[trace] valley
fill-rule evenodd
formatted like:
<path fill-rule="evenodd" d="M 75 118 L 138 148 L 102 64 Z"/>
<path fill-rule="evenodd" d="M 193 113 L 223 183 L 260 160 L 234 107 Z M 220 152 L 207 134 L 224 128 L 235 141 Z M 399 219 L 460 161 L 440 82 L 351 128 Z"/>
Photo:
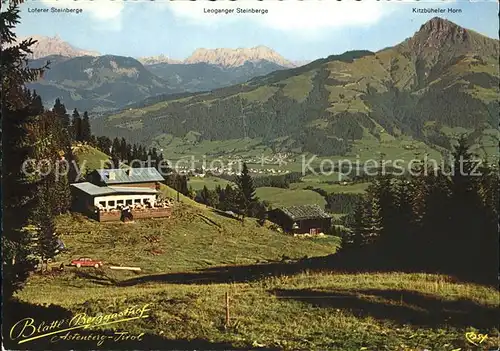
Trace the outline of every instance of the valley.
<path fill-rule="evenodd" d="M 298 68 L 276 71 L 265 76 L 254 78 L 245 83 L 177 99 L 172 98 L 143 107 L 129 109 L 94 121 L 95 130 L 105 130 L 113 136 L 124 137 L 135 142 L 148 143 L 181 156 L 226 140 L 249 140 L 253 145 L 252 150 L 272 150 L 276 152 L 308 153 L 320 156 L 377 157 L 375 151 L 394 157 L 416 153 L 438 155 L 448 152 L 454 139 L 463 132 L 469 132 L 479 153 L 489 157 L 496 157 L 494 149 L 499 140 L 494 121 L 499 109 L 493 98 L 498 94 L 499 73 L 495 67 L 498 42 L 444 20 L 435 18 L 424 25 L 414 36 L 395 46 L 378 52 L 354 51 L 318 60 Z M 438 57 L 427 46 L 434 41 L 444 48 Z M 219 152 L 239 153 L 238 147 Z M 469 116 L 463 119 L 464 112 Z"/>

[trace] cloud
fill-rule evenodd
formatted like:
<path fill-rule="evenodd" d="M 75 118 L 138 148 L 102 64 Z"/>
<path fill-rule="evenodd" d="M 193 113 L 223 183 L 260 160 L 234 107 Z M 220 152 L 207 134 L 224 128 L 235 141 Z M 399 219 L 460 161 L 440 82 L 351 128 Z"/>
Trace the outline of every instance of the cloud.
<path fill-rule="evenodd" d="M 83 9 L 83 13 L 90 15 L 94 19 L 98 21 L 109 21 L 111 20 L 116 21 L 120 20 L 121 15 L 125 5 L 124 1 L 101 1 L 103 0 L 95 1 L 85 1 L 63 0 L 54 1 L 52 0 L 41 0 L 42 3 L 49 8 L 53 7 L 60 8 L 68 8 Z"/>
<path fill-rule="evenodd" d="M 323 30 L 345 27 L 366 26 L 374 24 L 393 11 L 394 7 L 386 3 L 382 3 L 372 0 L 366 0 L 361 2 L 345 1 L 338 2 L 329 0 L 305 1 L 291 0 L 287 1 L 258 1 L 253 2 L 239 1 L 195 1 L 175 1 L 164 3 L 172 14 L 178 18 L 189 22 L 193 24 L 206 25 L 222 24 L 242 20 L 247 20 L 272 29 L 284 31 L 299 31 L 311 33 Z M 236 9 L 238 8 L 246 9 L 251 8 L 268 10 L 267 14 L 257 13 L 236 14 L 236 10 L 232 14 L 218 14 L 206 13 L 205 9 Z"/>

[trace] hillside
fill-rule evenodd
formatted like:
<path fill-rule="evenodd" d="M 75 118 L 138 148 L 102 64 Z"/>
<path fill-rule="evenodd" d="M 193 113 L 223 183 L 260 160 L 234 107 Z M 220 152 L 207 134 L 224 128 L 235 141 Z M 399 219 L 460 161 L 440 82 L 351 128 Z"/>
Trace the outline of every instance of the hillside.
<path fill-rule="evenodd" d="M 34 67 L 42 66 L 49 59 L 51 63 L 50 68 L 39 81 L 29 84 L 28 87 L 37 91 L 42 97 L 46 106 L 52 106 L 56 98 L 60 98 L 68 109 L 75 109 L 99 112 L 121 108 L 132 102 L 136 102 L 158 94 L 172 93 L 173 91 L 165 81 L 151 73 L 138 61 L 129 57 L 107 55 L 98 57 L 86 56 L 71 58 L 56 56 L 51 56 L 31 61 L 30 65 Z"/>
<path fill-rule="evenodd" d="M 127 57 L 109 55 L 96 57 L 86 56 L 72 58 L 59 55 L 53 55 L 30 61 L 31 67 L 40 67 L 50 60 L 50 66 L 42 79 L 34 83 L 28 84 L 28 87 L 35 90 L 42 96 L 47 107 L 52 106 L 56 98 L 60 98 L 68 108 L 98 112 L 127 108 L 159 95 L 164 96 L 180 93 L 207 91 L 244 82 L 250 79 L 284 69 L 284 67 L 268 61 L 246 62 L 239 66 L 225 68 L 217 65 L 205 63 L 180 64 L 162 63 L 144 66 L 137 60 Z"/>
<path fill-rule="evenodd" d="M 457 128 L 476 131 L 478 139 L 490 133 L 495 134 L 499 75 L 497 67 L 498 41 L 460 27 L 442 18 L 434 18 L 422 26 L 416 34 L 401 44 L 377 52 L 355 51 L 318 60 L 298 68 L 274 72 L 264 77 L 255 78 L 246 83 L 201 94 L 174 99 L 116 114 L 95 122 L 95 130 L 100 133 L 123 136 L 147 144 L 165 134 L 182 137 L 191 132 L 199 132 L 201 140 L 221 140 L 244 138 L 262 138 L 264 145 L 300 152 L 309 152 L 321 155 L 345 155 L 359 139 L 385 142 L 401 138 L 410 138 L 422 141 L 438 149 L 450 149 L 449 135 Z M 140 122 L 140 128 L 127 128 Z"/>
<path fill-rule="evenodd" d="M 73 145 L 72 150 L 73 154 L 82 174 L 85 174 L 86 171 L 91 170 L 103 168 L 106 162 L 110 160 L 110 157 L 94 147 L 87 145 L 83 145 Z"/>
<path fill-rule="evenodd" d="M 77 313 L 95 316 L 99 313 L 117 313 L 129 307 L 150 304 L 147 319 L 120 322 L 117 327 L 101 326 L 88 332 L 99 335 L 112 329 L 133 334 L 145 333 L 143 342 L 120 341 L 119 346 L 128 349 L 138 349 L 147 342 L 148 347 L 161 349 L 302 350 L 367 350 L 426 349 L 447 350 L 468 349 L 465 333 L 479 330 L 490 335 L 482 345 L 492 347 L 498 342 L 493 321 L 498 320 L 498 295 L 494 288 L 459 282 L 448 276 L 419 273 L 357 272 L 336 272 L 324 258 L 293 260 L 305 256 L 323 256 L 334 252 L 338 242 L 330 239 L 298 239 L 261 227 L 252 219 L 247 219 L 243 226 L 239 221 L 216 214 L 207 208 L 181 196 L 181 202 L 175 204 L 173 218 L 120 223 L 100 224 L 78 215 L 64 215 L 57 218 L 57 229 L 68 250 L 56 258 L 53 268 L 83 255 L 105 260 L 103 269 L 66 267 L 62 272 L 54 270 L 48 274 L 33 273 L 24 289 L 17 294 L 19 302 L 6 308 L 15 308 L 16 313 L 6 313 L 5 326 L 13 325 L 8 316 L 30 316 L 39 320 L 69 319 Z M 106 340 L 96 347 L 96 340 L 76 342 L 81 349 L 109 349 L 114 342 Z M 139 274 L 110 270 L 107 266 L 112 264 L 140 266 L 143 270 Z M 48 348 L 52 345 L 48 337 L 30 342 L 30 347 Z M 225 293 L 229 296 L 230 316 L 229 325 L 225 324 Z M 67 345 L 62 341 L 54 346 L 62 349 Z M 173 190 L 164 188 L 165 195 L 172 195 Z M 80 333 L 87 336 L 87 331 L 82 329 Z"/>
<path fill-rule="evenodd" d="M 144 67 L 157 76 L 165 80 L 172 89 L 177 92 L 190 92 L 209 91 L 223 87 L 245 82 L 250 79 L 260 76 L 263 76 L 275 71 L 285 69 L 285 67 L 269 61 L 260 60 L 255 62 L 247 61 L 238 66 L 224 67 L 215 64 L 211 64 L 203 62 L 199 63 L 179 63 L 175 64 L 169 63 L 160 63 L 148 65 Z"/>
<path fill-rule="evenodd" d="M 140 220 L 127 226 L 122 223 L 100 224 L 77 215 L 61 217 L 58 221 L 63 240 L 69 251 L 59 258 L 67 262 L 72 256 L 86 255 L 105 260 L 108 265 L 128 265 L 142 267 L 144 274 L 186 271 L 218 265 L 251 264 L 281 260 L 283 255 L 293 258 L 301 258 L 305 256 L 324 256 L 334 253 L 338 244 L 338 238 L 310 240 L 299 239 L 270 230 L 257 224 L 256 219 L 247 219 L 243 225 L 240 221 L 217 214 L 212 209 L 197 203 L 181 195 L 181 202 L 175 205 L 172 219 Z M 171 195 L 175 199 L 176 192 L 165 187 L 163 191 L 165 196 Z M 135 255 L 126 255 L 127 247 L 134 247 Z M 152 242 L 147 238 L 156 238 Z M 77 223 L 77 227 L 70 229 Z"/>
<path fill-rule="evenodd" d="M 49 56 L 56 55 L 67 57 L 90 56 L 99 56 L 100 54 L 95 51 L 79 49 L 64 41 L 57 35 L 53 37 L 50 37 L 38 35 L 31 36 L 23 37 L 18 38 L 17 43 L 30 38 L 37 41 L 32 48 L 33 53 L 28 57 L 31 59 L 37 59 Z"/>

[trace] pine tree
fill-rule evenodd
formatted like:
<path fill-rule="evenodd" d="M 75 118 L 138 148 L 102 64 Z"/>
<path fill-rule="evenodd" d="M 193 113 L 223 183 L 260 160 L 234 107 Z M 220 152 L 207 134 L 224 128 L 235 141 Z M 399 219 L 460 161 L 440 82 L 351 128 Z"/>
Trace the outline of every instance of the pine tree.
<path fill-rule="evenodd" d="M 219 199 L 216 192 L 214 191 L 209 190 L 205 185 L 202 190 L 200 192 L 197 201 L 206 205 L 212 207 L 216 208 L 219 203 Z"/>
<path fill-rule="evenodd" d="M 480 181 L 481 188 L 480 192 L 480 196 L 483 206 L 483 224 L 482 228 L 478 228 L 479 237 L 477 243 L 477 251 L 481 253 L 481 259 L 477 259 L 474 263 L 477 272 L 481 272 L 484 277 L 484 281 L 490 282 L 494 282 L 498 271 L 496 267 L 499 261 L 498 238 L 498 220 L 500 199 L 499 198 L 499 189 L 500 177 L 497 169 L 486 163 L 480 170 L 482 175 Z"/>
<path fill-rule="evenodd" d="M 72 119 L 71 128 L 70 127 L 72 138 L 76 141 L 82 141 L 82 120 L 76 108 L 75 108 L 72 115 Z"/>
<path fill-rule="evenodd" d="M 356 205 L 352 215 L 352 224 L 351 222 L 352 233 L 351 235 L 347 235 L 347 237 L 343 238 L 343 247 L 348 247 L 350 246 L 359 248 L 365 245 L 369 236 L 369 222 L 369 212 L 368 210 L 369 206 L 369 202 L 364 198 L 356 204 Z"/>
<path fill-rule="evenodd" d="M 240 199 L 240 209 L 243 215 L 248 215 L 251 204 L 255 202 L 256 200 L 255 194 L 256 192 L 252 177 L 250 176 L 248 168 L 245 162 L 243 165 L 241 175 L 237 177 L 236 181 L 240 194 L 241 194 Z"/>
<path fill-rule="evenodd" d="M 225 189 L 221 193 L 219 197 L 219 206 L 221 210 L 227 211 L 231 211 L 237 213 L 239 213 L 240 193 L 238 189 L 232 189 L 231 185 L 227 184 Z"/>
<path fill-rule="evenodd" d="M 70 122 L 69 116 L 66 109 L 64 104 L 62 104 L 60 99 L 58 98 L 57 98 L 54 105 L 52 110 L 60 119 L 63 128 L 67 131 L 69 130 Z"/>
<path fill-rule="evenodd" d="M 31 106 L 31 113 L 34 115 L 39 115 L 43 113 L 45 109 L 44 108 L 41 96 L 38 95 L 35 90 L 33 92 Z"/>
<path fill-rule="evenodd" d="M 114 141 L 113 139 L 111 150 L 111 154 L 112 158 L 119 159 L 117 160 L 121 159 L 121 144 L 119 139 L 115 137 Z M 113 164 L 115 164 L 114 162 Z"/>
<path fill-rule="evenodd" d="M 51 204 L 52 196 L 51 197 L 53 183 L 49 178 L 45 178 L 39 186 L 38 195 L 38 204 L 36 214 L 36 221 L 38 230 L 37 233 L 37 250 L 41 263 L 41 269 L 43 269 L 43 264 L 46 264 L 48 259 L 51 259 L 55 257 L 57 246 L 57 238 L 55 232 L 56 231 L 53 216 L 53 212 L 51 208 Z"/>
<path fill-rule="evenodd" d="M 96 145 L 99 150 L 108 155 L 110 155 L 112 150 L 112 142 L 109 137 L 104 136 L 100 136 L 96 138 Z"/>
<path fill-rule="evenodd" d="M 88 113 L 86 110 L 83 115 L 82 121 L 81 124 L 81 140 L 84 142 L 90 142 L 92 137 L 90 122 Z"/>
<path fill-rule="evenodd" d="M 127 153 L 128 149 L 128 145 L 125 139 L 125 138 L 122 137 L 121 141 L 120 139 L 119 153 L 120 159 L 123 161 L 128 161 L 128 157 Z"/>
<path fill-rule="evenodd" d="M 61 170 L 57 176 L 53 183 L 54 186 L 52 190 L 53 192 L 52 202 L 53 214 L 59 214 L 66 213 L 70 209 L 71 205 L 70 181 L 68 178 L 69 173 L 69 169 L 66 169 L 66 164 L 62 162 L 57 161 Z"/>
<path fill-rule="evenodd" d="M 2 296 L 6 302 L 11 298 L 13 293 L 23 286 L 29 272 L 34 266 L 34 261 L 32 256 L 33 236 L 27 228 L 32 210 L 36 204 L 35 192 L 36 186 L 36 179 L 25 173 L 21 172 L 21 167 L 32 151 L 32 145 L 27 143 L 26 126 L 32 119 L 34 112 L 38 113 L 40 109 L 37 98 L 36 104 L 23 93 L 25 83 L 36 80 L 42 75 L 48 64 L 38 69 L 28 68 L 28 55 L 32 52 L 31 48 L 37 42 L 31 39 L 16 43 L 15 27 L 19 22 L 19 9 L 16 2 L 12 2 L 8 5 L 2 0 L 2 5 L 8 8 L 1 13 L 0 20 L 0 44 L 1 48 L 0 57 L 0 78 L 2 82 L 0 94 L 2 109 L 1 113 L 2 127 L 2 185 L 3 205 L 2 269 L 3 287 Z M 33 104 L 38 106 L 38 112 L 28 107 Z"/>
<path fill-rule="evenodd" d="M 452 153 L 453 161 L 453 172 L 451 176 L 451 197 L 450 206 L 451 222 L 448 230 L 447 245 L 452 250 L 463 255 L 455 258 L 454 267 L 459 272 L 469 272 L 474 275 L 474 268 L 470 263 L 477 259 L 481 257 L 475 257 L 476 252 L 471 252 L 470 248 L 476 245 L 478 229 L 483 227 L 484 212 L 481 205 L 480 190 L 480 178 L 471 173 L 475 170 L 476 162 L 470 150 L 467 138 L 464 134 L 459 139 Z"/>
<path fill-rule="evenodd" d="M 381 236 L 384 229 L 383 224 L 384 224 L 384 220 L 382 212 L 382 207 L 380 203 L 380 198 L 373 196 L 369 195 L 367 201 L 367 205 L 366 212 L 367 218 L 365 224 L 365 231 L 364 244 L 368 245 L 377 243 L 380 244 L 379 240 Z"/>

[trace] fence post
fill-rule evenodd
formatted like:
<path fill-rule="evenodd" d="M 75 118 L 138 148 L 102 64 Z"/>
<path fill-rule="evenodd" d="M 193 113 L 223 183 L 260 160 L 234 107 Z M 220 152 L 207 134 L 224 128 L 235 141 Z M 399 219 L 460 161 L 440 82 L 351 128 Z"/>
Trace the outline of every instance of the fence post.
<path fill-rule="evenodd" d="M 226 327 L 228 327 L 230 322 L 229 305 L 229 295 L 227 291 L 225 294 L 226 313 Z"/>

